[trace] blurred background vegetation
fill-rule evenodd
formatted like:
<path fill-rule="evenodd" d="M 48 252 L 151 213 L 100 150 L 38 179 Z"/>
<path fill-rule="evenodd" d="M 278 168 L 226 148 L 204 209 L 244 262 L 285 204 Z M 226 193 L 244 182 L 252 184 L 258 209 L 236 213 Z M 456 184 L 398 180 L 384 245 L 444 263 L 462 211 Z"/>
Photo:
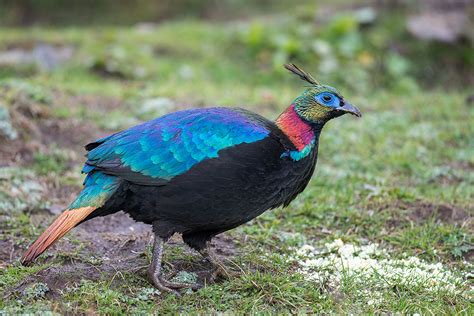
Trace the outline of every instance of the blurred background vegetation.
<path fill-rule="evenodd" d="M 283 258 L 303 242 L 324 244 L 338 238 L 351 243 L 379 243 L 395 257 L 413 256 L 452 267 L 472 283 L 473 234 L 474 194 L 474 11 L 473 0 L 293 0 L 202 0 L 120 1 L 0 0 L 0 294 L 0 314 L 46 311 L 65 313 L 145 314 L 154 311 L 208 313 L 233 310 L 243 313 L 281 311 L 368 314 L 399 312 L 403 314 L 473 314 L 472 298 L 395 285 L 382 291 L 379 287 L 366 288 L 367 293 L 384 297 L 377 304 L 348 279 L 339 288 L 321 287 L 295 273 L 295 264 Z M 227 233 L 231 259 L 248 272 L 241 277 L 217 283 L 180 299 L 155 293 L 147 281 L 144 270 L 129 270 L 149 263 L 147 227 L 139 229 L 124 214 L 78 227 L 31 267 L 20 267 L 18 259 L 26 248 L 81 189 L 84 143 L 169 112 L 190 107 L 219 106 L 241 106 L 274 119 L 302 90 L 304 84 L 282 68 L 285 62 L 297 63 L 320 81 L 336 87 L 352 103 L 362 109 L 362 120 L 347 117 L 331 122 L 322 134 L 318 166 L 309 187 L 287 208 L 267 212 L 250 223 Z M 197 256 L 176 243 L 166 252 L 167 260 L 187 271 L 196 271 Z M 135 247 L 122 252 L 124 244 Z"/>
<path fill-rule="evenodd" d="M 5 27 L 17 26 L 30 28 L 30 34 L 22 34 L 23 41 L 5 31 L 0 42 L 0 78 L 22 75 L 28 76 L 38 71 L 51 70 L 59 60 L 76 55 L 72 62 L 81 64 L 92 72 L 125 80 L 148 80 L 163 76 L 182 81 L 205 76 L 199 71 L 204 69 L 216 80 L 225 80 L 225 63 L 231 62 L 242 72 L 252 72 L 257 81 L 267 82 L 284 72 L 280 65 L 289 61 L 304 65 L 326 81 L 336 85 L 342 84 L 363 93 L 385 88 L 395 89 L 401 92 L 413 92 L 419 89 L 438 87 L 453 89 L 465 89 L 474 83 L 474 33 L 472 0 L 428 0 L 418 1 L 396 0 L 361 1 L 265 1 L 209 0 L 155 1 L 147 0 L 121 1 L 103 0 L 99 1 L 21 0 L 16 1 L 0 0 L 0 23 Z M 62 29 L 67 32 L 40 38 L 33 36 L 38 27 L 49 29 Z M 181 24 L 174 35 L 158 32 L 173 23 Z M 179 65 L 159 63 L 164 59 L 179 60 Z M 201 65 L 187 66 L 197 59 L 201 61 L 206 54 L 207 58 Z M 175 68 L 174 74 L 163 68 Z M 110 30 L 112 26 L 119 27 L 120 31 Z M 89 30 L 77 34 L 79 28 Z M 28 59 L 29 52 L 36 56 Z"/>

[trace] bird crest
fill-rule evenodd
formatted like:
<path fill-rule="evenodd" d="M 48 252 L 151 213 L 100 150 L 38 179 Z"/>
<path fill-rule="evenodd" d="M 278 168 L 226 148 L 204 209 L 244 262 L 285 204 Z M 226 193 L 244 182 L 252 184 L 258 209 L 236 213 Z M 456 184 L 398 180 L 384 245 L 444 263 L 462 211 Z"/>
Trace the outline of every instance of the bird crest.
<path fill-rule="evenodd" d="M 300 77 L 300 79 L 301 79 L 313 85 L 319 86 L 320 84 L 317 80 L 308 73 L 303 70 L 294 64 L 290 63 L 291 64 L 285 64 L 284 67 L 291 72 L 296 75 Z"/>

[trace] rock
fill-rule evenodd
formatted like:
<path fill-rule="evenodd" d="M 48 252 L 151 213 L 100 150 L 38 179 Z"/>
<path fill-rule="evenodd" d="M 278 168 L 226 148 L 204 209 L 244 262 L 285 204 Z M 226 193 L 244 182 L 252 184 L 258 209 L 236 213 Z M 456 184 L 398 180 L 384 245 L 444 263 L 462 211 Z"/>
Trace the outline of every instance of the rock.
<path fill-rule="evenodd" d="M 24 50 L 20 49 L 9 49 L 11 50 L 1 51 L 0 54 L 0 66 L 13 66 L 23 64 L 31 64 L 32 62 L 31 54 Z"/>
<path fill-rule="evenodd" d="M 72 58 L 74 50 L 71 46 L 56 47 L 48 44 L 37 44 L 31 53 L 33 58 L 33 59 L 41 70 L 48 71 L 54 70 L 56 68 L 62 63 Z"/>
<path fill-rule="evenodd" d="M 468 17 L 466 13 L 461 11 L 454 11 L 452 12 L 426 12 L 408 19 L 407 26 L 410 33 L 416 37 L 423 40 L 434 40 L 442 42 L 451 43 L 455 42 L 464 36 L 467 29 L 468 21 Z"/>
<path fill-rule="evenodd" d="M 29 49 L 15 48 L 4 51 L 0 51 L 0 66 L 19 66 L 30 65 L 37 66 L 40 70 L 49 71 L 53 70 L 63 63 L 71 59 L 74 52 L 73 46 L 54 46 L 49 44 L 41 43 L 34 46 L 33 49 Z"/>

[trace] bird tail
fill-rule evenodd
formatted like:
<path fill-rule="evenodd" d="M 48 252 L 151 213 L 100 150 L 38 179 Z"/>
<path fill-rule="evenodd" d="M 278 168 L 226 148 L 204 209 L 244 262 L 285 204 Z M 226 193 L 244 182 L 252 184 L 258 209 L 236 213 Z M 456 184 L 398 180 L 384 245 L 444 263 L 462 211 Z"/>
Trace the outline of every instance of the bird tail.
<path fill-rule="evenodd" d="M 22 265 L 28 265 L 59 239 L 77 225 L 83 221 L 95 217 L 92 213 L 102 207 L 105 203 L 116 191 L 122 181 L 118 178 L 114 176 L 108 175 L 98 171 L 89 172 L 84 182 L 84 188 L 78 196 L 70 205 L 41 235 L 28 249 L 21 259 Z"/>
<path fill-rule="evenodd" d="M 32 262 L 55 242 L 62 237 L 95 210 L 98 208 L 90 206 L 88 207 L 83 207 L 75 209 L 69 209 L 63 212 L 41 235 L 28 249 L 21 259 L 21 263 L 24 265 L 28 265 Z"/>

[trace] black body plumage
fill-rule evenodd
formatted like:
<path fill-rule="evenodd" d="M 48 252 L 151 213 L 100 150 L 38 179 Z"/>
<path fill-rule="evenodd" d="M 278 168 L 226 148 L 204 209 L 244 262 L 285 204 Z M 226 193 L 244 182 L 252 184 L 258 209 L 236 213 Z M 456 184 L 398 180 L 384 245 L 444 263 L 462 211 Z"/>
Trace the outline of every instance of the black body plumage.
<path fill-rule="evenodd" d="M 156 222 L 155 232 L 164 239 L 168 239 L 173 233 L 181 233 L 185 242 L 191 247 L 197 250 L 204 248 L 207 241 L 218 234 L 238 226 L 256 217 L 265 211 L 283 205 L 288 205 L 307 185 L 314 170 L 317 157 L 317 148 L 312 151 L 310 155 L 296 162 L 282 156 L 285 152 L 296 149 L 286 135 L 272 122 L 256 114 L 245 111 L 243 113 L 269 130 L 269 136 L 256 142 L 242 144 L 221 150 L 218 158 L 208 159 L 194 166 L 188 171 L 173 178 L 164 185 L 153 186 L 139 184 L 124 180 L 118 189 L 104 205 L 89 215 L 88 219 L 113 213 L 122 210 L 130 215 L 133 219 L 149 224 Z"/>

